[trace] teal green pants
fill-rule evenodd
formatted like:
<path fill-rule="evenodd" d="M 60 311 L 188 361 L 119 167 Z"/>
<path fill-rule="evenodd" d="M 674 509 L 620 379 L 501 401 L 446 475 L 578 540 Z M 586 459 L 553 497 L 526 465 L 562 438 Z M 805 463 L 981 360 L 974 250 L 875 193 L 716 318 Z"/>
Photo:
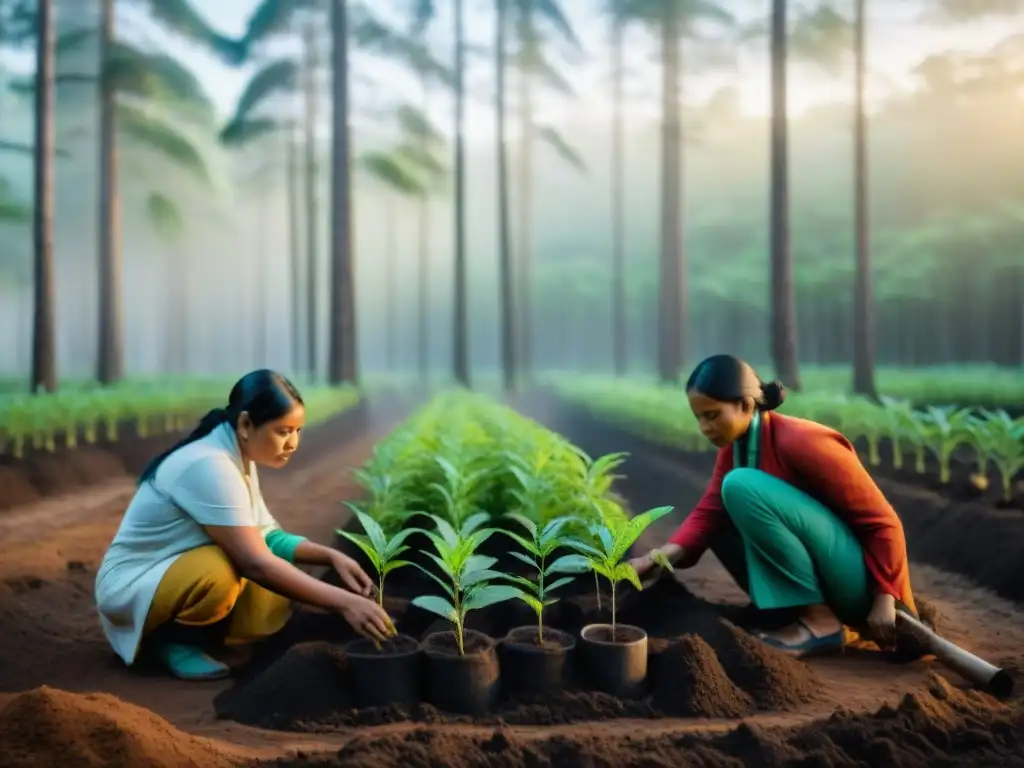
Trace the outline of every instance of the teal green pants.
<path fill-rule="evenodd" d="M 862 547 L 849 527 L 835 514 L 809 495 L 782 480 L 757 469 L 737 468 L 725 475 L 721 492 L 725 508 L 735 528 L 716 542 L 712 549 L 739 585 L 745 589 L 756 607 L 765 610 L 791 608 L 825 603 L 830 606 L 840 620 L 849 625 L 861 625 L 870 611 L 873 599 Z"/>

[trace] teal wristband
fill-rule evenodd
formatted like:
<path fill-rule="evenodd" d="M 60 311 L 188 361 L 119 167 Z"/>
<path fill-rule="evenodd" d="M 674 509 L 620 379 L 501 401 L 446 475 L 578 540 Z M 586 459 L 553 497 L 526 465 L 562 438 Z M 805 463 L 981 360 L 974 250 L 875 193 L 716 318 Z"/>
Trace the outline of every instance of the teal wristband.
<path fill-rule="evenodd" d="M 288 533 L 280 529 L 274 529 L 265 536 L 265 541 L 272 554 L 290 563 L 294 564 L 296 550 L 300 543 L 306 541 L 306 537 Z"/>

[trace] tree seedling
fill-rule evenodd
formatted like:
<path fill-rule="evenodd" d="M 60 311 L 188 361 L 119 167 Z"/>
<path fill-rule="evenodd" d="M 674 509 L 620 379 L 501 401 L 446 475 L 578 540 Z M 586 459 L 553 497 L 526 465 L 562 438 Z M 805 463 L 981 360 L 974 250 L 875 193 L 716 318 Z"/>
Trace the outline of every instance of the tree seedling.
<path fill-rule="evenodd" d="M 436 527 L 434 531 L 420 531 L 433 542 L 436 553 L 427 553 L 438 566 L 445 578 L 440 577 L 416 563 L 412 563 L 440 585 L 447 596 L 426 595 L 415 598 L 411 604 L 453 622 L 459 654 L 464 655 L 464 629 L 467 612 L 518 597 L 521 590 L 509 584 L 494 584 L 494 580 L 506 577 L 501 573 L 490 569 L 498 559 L 475 554 L 480 545 L 497 531 L 490 528 L 479 528 L 466 535 L 461 535 L 446 519 L 429 514 Z"/>
<path fill-rule="evenodd" d="M 572 581 L 572 576 L 564 576 L 551 582 L 545 579 L 558 574 L 575 574 L 584 573 L 590 569 L 590 561 L 582 554 L 569 554 L 561 556 L 548 564 L 547 559 L 559 548 L 567 545 L 562 533 L 564 529 L 575 518 L 565 517 L 553 519 L 541 528 L 531 520 L 521 515 L 513 513 L 506 516 L 523 527 L 529 533 L 529 539 L 512 531 L 501 530 L 504 534 L 514 539 L 526 552 L 513 551 L 509 554 L 536 569 L 536 580 L 513 575 L 504 576 L 521 587 L 518 597 L 533 609 L 537 617 L 538 642 L 543 644 L 543 612 L 546 607 L 559 601 L 549 596 L 554 590 Z"/>
<path fill-rule="evenodd" d="M 992 414 L 986 423 L 986 439 L 993 464 L 997 467 L 1000 477 L 1003 502 L 1010 503 L 1013 497 L 1013 478 L 1024 469 L 1024 419 L 1012 419 L 1006 411 L 1000 410 Z"/>
<path fill-rule="evenodd" d="M 409 561 L 395 559 L 410 548 L 403 542 L 418 530 L 410 528 L 400 531 L 389 539 L 379 524 L 369 515 L 350 502 L 345 502 L 357 517 L 365 533 L 357 534 L 339 529 L 335 532 L 359 547 L 366 555 L 377 573 L 378 584 L 377 597 L 379 606 L 383 607 L 384 581 L 387 574 L 399 568 L 410 565 Z"/>
<path fill-rule="evenodd" d="M 614 530 L 603 524 L 592 524 L 591 529 L 600 542 L 600 549 L 578 540 L 570 539 L 564 542 L 565 546 L 575 550 L 585 557 L 591 570 L 605 577 L 611 583 L 611 624 L 613 641 L 616 633 L 616 585 L 623 580 L 627 580 L 638 590 L 644 589 L 635 570 L 629 563 L 620 562 L 624 555 L 649 525 L 672 511 L 674 507 L 666 506 L 652 509 L 635 516 Z"/>

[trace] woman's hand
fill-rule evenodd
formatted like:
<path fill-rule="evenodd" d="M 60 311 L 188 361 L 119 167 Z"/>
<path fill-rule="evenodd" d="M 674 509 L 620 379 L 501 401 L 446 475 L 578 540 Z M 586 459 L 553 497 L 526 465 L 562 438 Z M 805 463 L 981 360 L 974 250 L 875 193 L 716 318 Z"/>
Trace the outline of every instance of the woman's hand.
<path fill-rule="evenodd" d="M 895 598 L 887 594 L 881 594 L 876 597 L 872 608 L 867 618 L 868 625 L 872 640 L 881 648 L 885 650 L 895 647 L 896 637 L 896 617 Z"/>
<path fill-rule="evenodd" d="M 365 597 L 338 590 L 340 597 L 335 608 L 344 618 L 359 634 L 378 643 L 383 642 L 394 637 L 397 632 L 390 618 L 384 610 L 374 601 Z"/>
<path fill-rule="evenodd" d="M 338 575 L 345 588 L 358 595 L 369 597 L 375 593 L 375 586 L 372 580 L 358 564 L 355 560 L 337 551 L 333 551 L 331 555 L 331 565 Z"/>
<path fill-rule="evenodd" d="M 682 549 L 679 545 L 668 543 L 659 548 L 652 550 L 646 554 L 628 561 L 641 579 L 653 567 L 657 565 L 654 559 L 656 553 L 660 553 L 671 562 L 675 563 L 679 558 L 682 553 Z"/>

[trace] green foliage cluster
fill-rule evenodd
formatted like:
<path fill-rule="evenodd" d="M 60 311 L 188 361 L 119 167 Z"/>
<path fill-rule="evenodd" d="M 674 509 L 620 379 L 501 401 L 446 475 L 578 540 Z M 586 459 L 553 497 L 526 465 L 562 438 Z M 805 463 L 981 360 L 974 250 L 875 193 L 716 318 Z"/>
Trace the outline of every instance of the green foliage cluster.
<path fill-rule="evenodd" d="M 140 437 L 184 431 L 205 412 L 224 403 L 232 382 L 184 380 L 178 382 L 140 383 L 126 382 L 113 387 L 72 389 L 51 393 L 15 395 L 0 395 L 0 454 L 8 454 L 15 459 L 23 458 L 26 448 L 55 451 L 61 440 L 66 448 L 77 448 L 80 435 L 88 445 L 100 439 L 116 440 L 125 423 L 132 424 Z M 354 406 L 360 399 L 359 390 L 349 387 L 318 387 L 302 393 L 307 412 L 307 425 L 321 422 Z"/>
<path fill-rule="evenodd" d="M 1024 472 L 1024 417 L 1014 419 L 1005 410 L 963 407 L 952 405 L 926 405 L 917 409 L 910 401 L 884 396 L 880 404 L 855 396 L 808 393 L 790 396 L 780 409 L 783 413 L 823 423 L 837 430 L 852 442 L 863 441 L 866 446 L 868 466 L 881 466 L 880 442 L 885 439 L 891 444 L 893 468 L 903 468 L 906 454 L 912 455 L 915 470 L 923 475 L 927 470 L 926 456 L 932 454 L 938 463 L 939 479 L 943 484 L 951 482 L 951 460 L 957 447 L 971 448 L 977 462 L 976 483 L 987 483 L 989 465 L 995 466 L 1000 478 L 1000 489 L 1003 501 L 1012 501 L 1014 479 Z M 626 382 L 577 380 L 559 382 L 557 388 L 562 396 L 582 404 L 603 417 L 615 420 L 653 440 L 695 451 L 712 450 L 710 443 L 701 435 L 684 392 L 676 387 L 662 387 Z"/>
<path fill-rule="evenodd" d="M 364 550 L 377 572 L 381 601 L 387 573 L 412 563 L 440 586 L 443 594 L 418 596 L 413 603 L 453 622 L 461 654 L 466 613 L 510 599 L 521 599 L 536 612 L 539 633 L 543 637 L 543 609 L 557 600 L 551 594 L 571 580 L 570 575 L 589 572 L 607 579 L 612 586 L 612 621 L 615 625 L 615 585 L 626 579 L 641 589 L 636 572 L 621 560 L 648 524 L 671 511 L 671 507 L 658 508 L 630 518 L 611 494 L 612 471 L 623 461 L 625 454 L 610 454 L 594 460 L 560 436 L 484 396 L 460 390 L 440 394 L 375 447 L 373 456 L 355 475 L 368 494 L 364 504 L 352 505 L 364 533 L 337 532 Z M 511 554 L 529 567 L 527 575 L 495 570 L 497 558 L 479 554 L 480 546 L 496 533 L 509 537 L 521 548 Z M 434 551 L 428 553 L 437 570 L 396 558 L 408 550 L 407 539 L 416 533 L 426 537 Z"/>
<path fill-rule="evenodd" d="M 542 527 L 556 517 L 571 513 L 583 519 L 616 524 L 628 518 L 611 491 L 614 470 L 625 460 L 625 453 L 592 458 L 564 438 L 483 395 L 455 389 L 438 395 L 374 447 L 371 458 L 354 474 L 368 496 L 361 508 L 390 535 L 401 529 L 416 512 L 442 517 L 458 530 L 475 515 L 485 512 L 494 520 L 509 512 L 520 512 Z"/>

